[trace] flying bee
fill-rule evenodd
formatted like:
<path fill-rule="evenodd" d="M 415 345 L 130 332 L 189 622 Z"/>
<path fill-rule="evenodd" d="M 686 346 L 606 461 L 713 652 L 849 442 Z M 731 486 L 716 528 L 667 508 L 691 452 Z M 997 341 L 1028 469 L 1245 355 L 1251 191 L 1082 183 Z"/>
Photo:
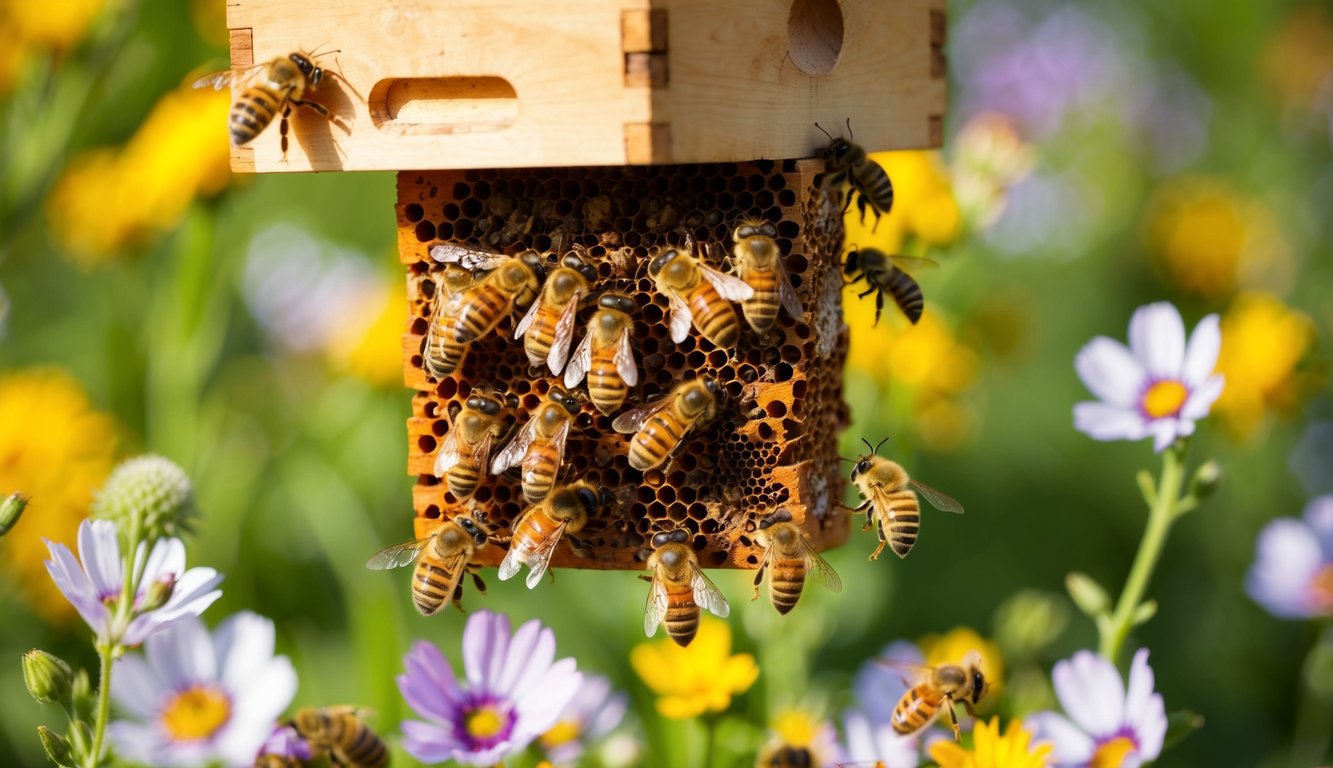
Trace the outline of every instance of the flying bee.
<path fill-rule="evenodd" d="M 516 307 L 526 307 L 536 299 L 545 273 L 541 255 L 532 250 L 526 250 L 514 256 L 453 244 L 433 246 L 430 253 L 434 260 L 447 264 L 456 264 L 480 277 L 463 292 L 454 325 L 454 337 L 458 343 L 472 341 L 489 333 Z"/>
<path fill-rule="evenodd" d="M 436 380 L 440 380 L 457 369 L 466 353 L 468 346 L 455 339 L 455 323 L 466 291 L 474 282 L 473 274 L 457 264 L 449 263 L 436 275 L 434 305 L 423 350 L 423 362 L 426 369 Z"/>
<path fill-rule="evenodd" d="M 758 598 L 760 586 L 767 568 L 769 576 L 770 595 L 774 608 L 781 614 L 787 614 L 800 598 L 807 575 L 812 573 L 815 580 L 834 592 L 841 592 L 842 581 L 832 568 L 811 545 L 799 527 L 793 523 L 790 511 L 780 509 L 761 520 L 753 537 L 757 545 L 766 551 L 755 576 L 753 600 Z"/>
<path fill-rule="evenodd" d="M 355 707 L 343 706 L 323 708 L 306 707 L 297 711 L 291 723 L 301 737 L 308 741 L 314 755 L 327 755 L 333 764 L 347 768 L 385 768 L 389 763 L 389 755 L 386 743 L 362 720 Z"/>
<path fill-rule="evenodd" d="M 293 105 L 308 108 L 326 118 L 330 116 L 327 107 L 304 98 L 307 92 L 314 92 L 323 79 L 325 71 L 313 62 L 313 56 L 300 52 L 293 52 L 287 56 L 274 58 L 267 63 L 248 68 L 227 70 L 206 75 L 193 84 L 194 88 L 212 87 L 217 90 L 232 84 L 245 86 L 232 105 L 229 114 L 229 128 L 231 144 L 238 147 L 251 143 L 281 111 L 280 129 L 282 154 L 285 159 L 288 148 L 288 121 Z"/>
<path fill-rule="evenodd" d="M 886 293 L 891 296 L 912 324 L 916 324 L 920 318 L 924 307 L 924 298 L 918 283 L 904 270 L 904 266 L 934 266 L 935 262 L 928 259 L 897 255 L 889 256 L 874 248 L 854 248 L 848 252 L 844 266 L 845 275 L 854 276 L 848 281 L 849 285 L 864 279 L 868 287 L 858 297 L 863 297 L 876 292 L 875 325 L 879 320 Z"/>
<path fill-rule="evenodd" d="M 803 316 L 803 310 L 783 266 L 781 251 L 776 240 L 777 229 L 771 222 L 760 220 L 746 220 L 736 227 L 732 234 L 736 274 L 753 290 L 753 296 L 741 303 L 744 316 L 753 329 L 760 334 L 767 333 L 775 324 L 780 305 L 793 319 L 800 320 Z"/>
<path fill-rule="evenodd" d="M 531 590 L 539 584 L 562 537 L 566 534 L 576 534 L 584 527 L 590 516 L 605 503 L 607 496 L 590 483 L 581 481 L 555 490 L 546 500 L 529 508 L 514 524 L 512 537 L 507 554 L 499 566 L 498 575 L 501 580 L 507 580 L 517 574 L 524 563 L 531 568 L 525 583 Z"/>
<path fill-rule="evenodd" d="M 436 532 L 423 538 L 381 550 L 367 561 L 367 567 L 374 570 L 387 570 L 415 563 L 411 589 L 415 606 L 423 616 L 436 614 L 450 599 L 461 612 L 462 576 L 465 571 L 471 572 L 478 591 L 485 593 L 485 584 L 474 571 L 471 561 L 478 550 L 487 544 L 491 533 L 480 520 L 467 511 L 443 522 Z"/>
<path fill-rule="evenodd" d="M 934 667 L 895 660 L 879 660 L 880 665 L 911 670 L 917 679 L 914 685 L 905 692 L 896 705 L 891 717 L 891 722 L 896 732 L 905 735 L 916 733 L 924 728 L 936 718 L 942 709 L 947 710 L 956 742 L 962 736 L 953 705 L 960 704 L 974 719 L 976 715 L 973 707 L 984 697 L 989 685 L 981 669 L 981 658 L 978 652 L 972 651 L 963 660 L 961 665 L 948 664 Z"/>
<path fill-rule="evenodd" d="M 670 306 L 670 335 L 673 342 L 680 344 L 688 335 L 692 323 L 707 340 L 721 348 L 733 347 L 739 337 L 740 325 L 730 301 L 750 301 L 755 291 L 741 278 L 726 274 L 705 265 L 697 258 L 681 249 L 668 247 L 653 255 L 649 263 L 649 272 L 660 292 L 667 296 Z"/>
<path fill-rule="evenodd" d="M 547 277 L 541 295 L 516 326 L 514 339 L 521 338 L 531 366 L 546 364 L 552 374 L 559 375 L 565 367 L 573 337 L 579 303 L 597 277 L 596 269 L 587 264 L 574 253 L 568 253 L 562 261 L 562 265 Z"/>
<path fill-rule="evenodd" d="M 688 540 L 687 531 L 678 530 L 656 534 L 651 541 L 654 549 L 647 561 L 648 568 L 653 571 L 645 613 L 644 630 L 650 638 L 664 621 L 668 636 L 681 647 L 688 646 L 696 634 L 700 618 L 700 609 L 704 608 L 724 619 L 729 613 L 729 607 L 723 595 L 700 568 L 694 551 L 684 542 Z"/>
<path fill-rule="evenodd" d="M 876 560 L 887 543 L 900 558 L 905 558 L 911 550 L 918 536 L 920 525 L 920 505 L 917 497 L 918 493 L 939 510 L 960 514 L 964 512 L 962 505 L 950 496 L 910 478 L 900 464 L 877 455 L 878 445 L 858 459 L 849 476 L 863 497 L 863 502 L 853 511 L 864 511 L 868 517 L 863 530 L 868 530 L 873 526 L 877 528 L 879 544 L 869 559 Z"/>
<path fill-rule="evenodd" d="M 496 396 L 474 392 L 468 398 L 456 416 L 438 451 L 434 467 L 435 476 L 445 478 L 453 495 L 461 500 L 471 497 L 475 491 L 489 459 L 492 442 L 503 435 L 504 426 L 500 416 L 504 403 Z"/>
<path fill-rule="evenodd" d="M 543 500 L 552 489 L 563 460 L 564 449 L 573 420 L 582 407 L 580 401 L 564 389 L 557 386 L 551 388 L 544 401 L 535 409 L 522 429 L 495 457 L 491 464 L 491 473 L 497 475 L 521 463 L 521 482 L 525 500 L 532 505 Z"/>
<path fill-rule="evenodd" d="M 622 413 L 612 423 L 613 430 L 622 434 L 632 434 L 628 457 L 629 465 L 641 471 L 652 469 L 661 465 L 678 449 L 687 433 L 697 425 L 711 421 L 716 415 L 721 392 L 721 386 L 711 377 L 680 382 L 665 396 Z"/>
<path fill-rule="evenodd" d="M 829 138 L 831 144 L 820 153 L 828 172 L 825 184 L 831 186 L 846 183 L 851 190 L 842 203 L 843 214 L 849 208 L 852 197 L 856 197 L 861 222 L 863 225 L 867 207 L 874 213 L 875 223 L 872 232 L 877 228 L 881 216 L 888 214 L 892 208 L 894 196 L 893 186 L 887 172 L 875 162 L 869 159 L 865 150 L 851 141 L 850 119 L 847 124 L 849 139 L 835 138 L 816 123 L 816 127 Z"/>
<path fill-rule="evenodd" d="M 638 369 L 630 342 L 633 323 L 631 314 L 636 306 L 633 299 L 623 294 L 603 293 L 597 300 L 598 311 L 593 315 L 583 340 L 575 351 L 565 371 L 564 384 L 571 389 L 579 384 L 586 376 L 588 393 L 593 404 L 602 413 L 608 415 L 622 405 L 630 388 L 638 383 Z"/>

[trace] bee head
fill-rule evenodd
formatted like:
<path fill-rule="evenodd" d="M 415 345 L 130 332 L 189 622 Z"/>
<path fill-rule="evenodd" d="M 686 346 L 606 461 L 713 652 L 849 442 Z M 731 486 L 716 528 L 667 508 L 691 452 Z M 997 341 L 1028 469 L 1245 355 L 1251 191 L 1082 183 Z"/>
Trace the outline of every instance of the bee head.
<path fill-rule="evenodd" d="M 988 690 L 989 684 L 985 678 L 979 666 L 974 666 L 969 669 L 970 673 L 970 686 L 971 692 L 969 698 L 974 705 L 979 703 Z"/>
<path fill-rule="evenodd" d="M 651 260 L 649 264 L 649 271 L 650 275 L 655 277 L 672 262 L 679 256 L 679 251 L 674 248 L 667 248 Z"/>
<path fill-rule="evenodd" d="M 592 511 L 598 508 L 602 504 L 603 494 L 593 490 L 590 486 L 582 485 L 576 488 L 575 493 L 578 503 L 586 510 Z"/>
<path fill-rule="evenodd" d="M 533 272 L 539 278 L 545 277 L 545 270 L 542 264 L 542 256 L 534 250 L 528 249 L 518 255 L 519 260 Z"/>
<path fill-rule="evenodd" d="M 758 525 L 759 530 L 765 529 L 777 523 L 784 522 L 790 522 L 792 519 L 791 513 L 786 509 L 779 509 L 762 519 Z"/>
<path fill-rule="evenodd" d="M 475 394 L 467 399 L 467 406 L 471 409 L 478 411 L 489 416 L 494 416 L 498 415 L 501 409 L 501 405 L 499 401 L 486 395 Z"/>
<path fill-rule="evenodd" d="M 615 310 L 627 314 L 631 314 L 634 310 L 636 305 L 633 299 L 625 295 L 612 293 L 604 293 L 598 299 L 598 306 L 602 309 Z"/>
<path fill-rule="evenodd" d="M 682 529 L 678 529 L 668 532 L 661 532 L 654 535 L 651 540 L 653 548 L 659 548 L 669 543 L 685 543 L 688 539 L 688 533 Z"/>
<path fill-rule="evenodd" d="M 567 268 L 575 270 L 580 274 L 589 282 L 595 282 L 598 276 L 597 269 L 583 260 L 577 252 L 572 251 L 564 255 L 561 261 L 561 266 Z"/>
<path fill-rule="evenodd" d="M 571 414 L 577 414 L 581 408 L 581 403 L 579 399 L 572 394 L 560 387 L 556 386 L 551 389 L 548 396 L 552 401 L 558 404 Z"/>
<path fill-rule="evenodd" d="M 483 546 L 487 543 L 488 535 L 477 522 L 467 515 L 463 515 L 456 518 L 458 525 L 463 528 L 468 535 L 472 536 L 476 545 Z"/>

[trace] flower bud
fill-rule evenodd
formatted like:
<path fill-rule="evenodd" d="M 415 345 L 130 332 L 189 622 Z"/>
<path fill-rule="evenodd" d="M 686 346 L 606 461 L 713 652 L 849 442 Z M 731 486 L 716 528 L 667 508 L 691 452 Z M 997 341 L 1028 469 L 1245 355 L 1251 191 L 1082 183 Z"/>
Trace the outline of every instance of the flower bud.
<path fill-rule="evenodd" d="M 47 757 L 57 765 L 72 768 L 76 765 L 69 743 L 65 738 L 51 730 L 45 724 L 37 727 L 40 740 Z"/>
<path fill-rule="evenodd" d="M 1190 494 L 1200 500 L 1207 498 L 1216 490 L 1222 479 L 1222 471 L 1219 464 L 1213 460 L 1209 460 L 1200 466 L 1192 477 L 1190 485 Z"/>
<path fill-rule="evenodd" d="M 144 540 L 149 542 L 190 532 L 197 511 L 191 483 L 184 470 L 168 459 L 154 455 L 145 455 L 122 462 L 112 473 L 97 495 L 92 508 L 94 517 L 112 520 L 124 532 L 136 529 L 141 530 Z"/>
<path fill-rule="evenodd" d="M 1204 723 L 1204 717 L 1190 710 L 1180 710 L 1167 715 L 1167 730 L 1164 740 L 1163 748 L 1169 748 L 1177 744 L 1195 731 L 1203 727 Z"/>
<path fill-rule="evenodd" d="M 1022 658 L 1029 657 L 1045 648 L 1063 632 L 1068 620 L 1068 606 L 1056 595 L 1030 590 L 1023 590 L 1010 597 L 997 609 L 995 619 L 995 639 L 1000 645 L 1006 658 Z"/>
<path fill-rule="evenodd" d="M 1106 612 L 1110 605 L 1110 600 L 1104 589 L 1088 576 L 1079 572 L 1070 572 L 1066 578 L 1066 588 L 1073 602 L 1090 618 Z"/>
<path fill-rule="evenodd" d="M 81 668 L 75 673 L 72 688 L 72 709 L 76 718 L 89 718 L 93 717 L 94 697 L 90 679 L 86 669 Z"/>
<path fill-rule="evenodd" d="M 22 670 L 25 684 L 30 694 L 40 703 L 57 705 L 66 708 L 70 707 L 73 684 L 73 673 L 70 667 L 60 659 L 43 651 L 34 649 L 23 655 Z"/>
<path fill-rule="evenodd" d="M 94 732 L 88 721 L 80 719 L 72 722 L 68 737 L 70 749 L 78 762 L 85 762 L 85 758 L 93 753 Z"/>
<path fill-rule="evenodd" d="M 16 524 L 27 505 L 28 498 L 18 493 L 13 493 L 0 502 L 0 536 L 4 535 Z"/>
<path fill-rule="evenodd" d="M 168 602 L 173 594 L 176 583 L 176 575 L 172 573 L 166 573 L 153 582 L 146 590 L 143 602 L 136 609 L 140 612 L 147 612 L 160 608 Z"/>

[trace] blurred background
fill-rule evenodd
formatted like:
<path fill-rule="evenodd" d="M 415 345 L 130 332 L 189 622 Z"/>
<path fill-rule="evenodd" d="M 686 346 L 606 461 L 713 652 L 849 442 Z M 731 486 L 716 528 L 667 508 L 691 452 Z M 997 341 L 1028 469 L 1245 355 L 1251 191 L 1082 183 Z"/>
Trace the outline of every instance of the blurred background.
<path fill-rule="evenodd" d="M 1328 759 L 1328 702 L 1311 701 L 1301 671 L 1320 626 L 1272 618 L 1242 591 L 1259 529 L 1333 489 L 1333 402 L 1326 384 L 1333 316 L 1333 13 L 1326 3 L 1187 0 L 1157 5 L 961 0 L 949 4 L 950 109 L 943 152 L 876 155 L 893 176 L 898 202 L 877 233 L 852 231 L 855 242 L 940 262 L 917 276 L 927 296 L 926 314 L 914 328 L 892 307 L 873 329 L 871 300 L 847 299 L 853 337 L 845 390 L 854 423 L 844 438 L 844 456 L 889 434 L 888 454 L 968 506 L 965 517 L 927 513 L 923 539 L 909 559 L 866 562 L 874 537 L 862 533 L 826 556 L 848 586 L 837 596 L 814 587 L 781 622 L 768 604 L 748 602 L 749 574 L 720 572 L 714 578 L 733 603 L 734 647 L 755 654 L 762 673 L 725 720 L 733 744 L 759 744 L 775 715 L 791 705 L 834 716 L 850 703 L 850 676 L 886 643 L 966 627 L 997 640 L 1010 672 L 998 711 L 1020 715 L 1051 705 L 1049 665 L 1097 642 L 1093 626 L 1063 598 L 1064 575 L 1077 568 L 1116 590 L 1126 575 L 1147 517 L 1133 474 L 1158 465 L 1147 443 L 1096 443 L 1072 428 L 1071 405 L 1090 397 L 1074 374 L 1073 355 L 1096 334 L 1123 339 L 1133 308 L 1156 299 L 1175 302 L 1190 328 L 1207 313 L 1221 313 L 1226 391 L 1190 446 L 1190 461 L 1218 458 L 1226 474 L 1221 490 L 1175 528 L 1151 588 L 1160 612 L 1130 642 L 1148 647 L 1167 710 L 1194 709 L 1206 728 L 1163 755 L 1162 765 L 1284 765 Z M 229 95 L 188 88 L 202 72 L 227 66 L 222 0 L 140 4 L 127 0 L 9 1 L 0 11 L 0 491 L 30 493 L 33 505 L 0 549 L 0 765 L 42 765 L 34 727 L 59 716 L 24 696 L 18 656 L 36 646 L 95 668 L 85 629 L 45 575 L 43 537 L 71 543 L 93 493 L 118 459 L 146 451 L 167 455 L 191 473 L 204 514 L 188 559 L 226 573 L 223 598 L 203 616 L 210 625 L 243 607 L 271 617 L 301 679 L 296 705 L 355 703 L 372 708 L 384 733 L 407 714 L 392 679 L 413 639 L 432 639 L 456 660 L 463 619 L 453 611 L 422 619 L 409 605 L 407 572 L 367 572 L 368 554 L 411 537 L 405 430 L 410 395 L 400 380 L 405 287 L 396 255 L 392 174 L 229 175 L 225 126 Z M 686 725 L 659 720 L 627 657 L 641 636 L 644 584 L 628 573 L 561 572 L 539 601 L 513 582 L 465 603 L 551 624 L 561 650 L 632 696 L 628 731 L 642 742 L 642 764 L 679 764 Z M 739 747 L 718 764 L 752 763 Z"/>

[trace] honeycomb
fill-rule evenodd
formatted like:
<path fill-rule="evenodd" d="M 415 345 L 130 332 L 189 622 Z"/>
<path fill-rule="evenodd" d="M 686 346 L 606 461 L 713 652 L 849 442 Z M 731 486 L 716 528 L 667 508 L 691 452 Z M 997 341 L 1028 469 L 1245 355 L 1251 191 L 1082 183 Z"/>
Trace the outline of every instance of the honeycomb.
<path fill-rule="evenodd" d="M 759 520 L 779 507 L 788 509 L 818 550 L 837 545 L 847 538 L 850 516 L 838 503 L 845 488 L 837 457 L 837 435 L 849 422 L 841 387 L 848 332 L 842 319 L 840 257 L 843 233 L 840 211 L 819 188 L 822 160 L 790 160 L 677 166 L 404 172 L 398 174 L 398 236 L 400 259 L 406 267 L 410 313 L 404 343 L 406 385 L 415 391 L 410 418 L 408 472 L 417 478 L 413 494 L 416 536 L 430 535 L 443 520 L 475 506 L 502 533 L 524 509 L 517 472 L 484 477 L 473 498 L 461 503 L 432 472 L 435 453 L 472 388 L 506 388 L 520 403 L 505 416 L 511 435 L 559 379 L 529 365 L 520 340 L 512 339 L 519 312 L 472 346 L 460 367 L 438 382 L 423 369 L 422 349 L 433 307 L 432 246 L 449 243 L 513 253 L 528 247 L 544 253 L 582 245 L 599 278 L 592 295 L 612 289 L 632 296 L 638 305 L 632 338 L 641 373 L 621 411 L 666 394 L 680 379 L 713 375 L 725 393 L 716 419 L 693 430 L 673 457 L 659 468 L 642 472 L 627 465 L 629 436 L 611 430 L 612 419 L 586 403 L 574 422 L 558 484 L 584 478 L 609 490 L 617 502 L 560 544 L 550 563 L 554 567 L 642 570 L 654 533 L 686 529 L 702 567 L 756 568 L 764 555 L 751 538 Z M 731 251 L 731 229 L 743 218 L 761 218 L 775 223 L 786 266 L 806 315 L 798 322 L 781 313 L 776 327 L 762 339 L 746 324 L 736 350 L 717 349 L 695 330 L 679 345 L 668 338 L 668 300 L 657 292 L 647 270 L 649 248 L 693 240 L 718 244 L 705 262 L 721 270 L 720 258 Z M 476 556 L 479 564 L 498 564 L 505 550 L 492 543 Z M 580 308 L 576 345 L 595 306 Z M 547 267 L 554 267 L 560 254 L 548 253 Z M 494 444 L 491 455 L 506 443 L 509 435 Z"/>

